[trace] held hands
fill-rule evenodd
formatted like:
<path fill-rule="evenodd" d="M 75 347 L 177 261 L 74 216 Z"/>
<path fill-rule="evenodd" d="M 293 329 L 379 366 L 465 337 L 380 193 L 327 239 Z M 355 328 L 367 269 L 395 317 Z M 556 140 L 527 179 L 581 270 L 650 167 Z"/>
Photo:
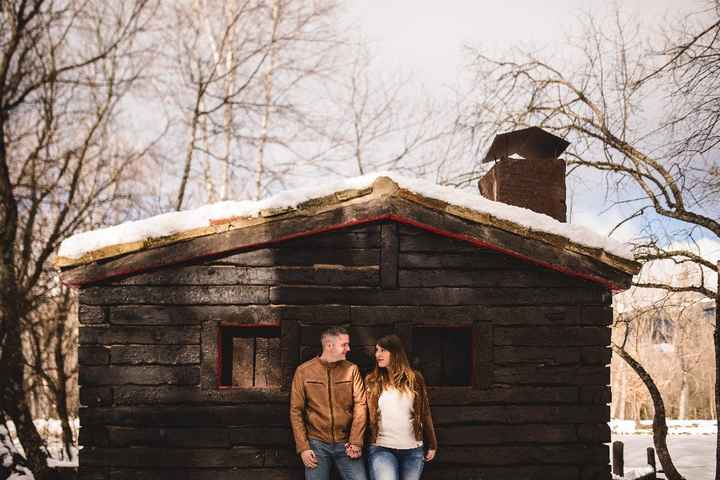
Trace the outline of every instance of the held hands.
<path fill-rule="evenodd" d="M 318 465 L 316 456 L 313 450 L 306 450 L 301 452 L 300 456 L 303 463 L 307 468 L 313 469 L 317 467 Z"/>
<path fill-rule="evenodd" d="M 427 451 L 424 458 L 426 462 L 431 462 L 434 458 L 436 454 L 436 450 L 431 449 Z"/>
<path fill-rule="evenodd" d="M 351 443 L 346 443 L 345 448 L 347 456 L 351 458 L 352 459 L 357 459 L 361 457 L 362 455 L 362 448 L 358 446 L 350 444 Z"/>

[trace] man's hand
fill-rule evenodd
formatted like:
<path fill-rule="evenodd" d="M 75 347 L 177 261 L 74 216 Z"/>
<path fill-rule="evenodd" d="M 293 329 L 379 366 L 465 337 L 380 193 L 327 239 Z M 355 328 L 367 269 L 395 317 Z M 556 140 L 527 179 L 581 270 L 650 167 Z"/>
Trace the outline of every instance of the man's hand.
<path fill-rule="evenodd" d="M 353 459 L 357 459 L 361 457 L 362 455 L 362 448 L 358 446 L 348 443 L 346 443 L 345 446 L 347 456 Z"/>
<path fill-rule="evenodd" d="M 301 452 L 300 456 L 303 463 L 306 467 L 312 469 L 317 468 L 318 464 L 316 456 L 313 450 L 306 450 Z"/>
<path fill-rule="evenodd" d="M 436 453 L 436 450 L 431 449 L 427 451 L 425 455 L 425 461 L 428 462 L 432 461 L 435 457 Z"/>

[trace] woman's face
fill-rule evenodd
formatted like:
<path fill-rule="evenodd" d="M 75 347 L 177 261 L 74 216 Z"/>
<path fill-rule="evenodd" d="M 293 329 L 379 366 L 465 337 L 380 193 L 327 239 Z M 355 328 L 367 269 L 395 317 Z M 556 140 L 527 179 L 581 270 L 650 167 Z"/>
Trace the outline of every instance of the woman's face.
<path fill-rule="evenodd" d="M 378 367 L 383 368 L 387 368 L 390 363 L 391 353 L 379 345 L 376 345 L 375 356 L 377 363 Z"/>

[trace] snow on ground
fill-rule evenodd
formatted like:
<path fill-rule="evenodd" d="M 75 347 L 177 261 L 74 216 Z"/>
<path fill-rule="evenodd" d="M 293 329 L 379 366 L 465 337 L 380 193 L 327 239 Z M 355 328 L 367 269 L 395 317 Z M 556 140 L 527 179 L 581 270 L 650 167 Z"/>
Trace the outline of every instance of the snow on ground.
<path fill-rule="evenodd" d="M 652 467 L 647 466 L 649 467 L 645 467 L 627 470 L 627 468 L 624 472 L 624 476 L 621 477 L 612 473 L 612 480 L 635 480 L 643 476 L 653 472 Z"/>
<path fill-rule="evenodd" d="M 211 204 L 192 210 L 167 213 L 142 220 L 124 223 L 107 228 L 76 234 L 61 243 L 58 256 L 76 259 L 87 253 L 109 246 L 163 237 L 185 231 L 209 226 L 212 220 L 221 220 L 233 217 L 257 217 L 263 209 L 296 207 L 304 201 L 329 195 L 342 190 L 369 188 L 379 176 L 389 177 L 401 187 L 423 196 L 488 214 L 525 226 L 533 230 L 561 236 L 588 247 L 599 248 L 617 256 L 629 259 L 633 258 L 629 246 L 618 242 L 582 226 L 559 222 L 551 217 L 522 208 L 488 200 L 477 193 L 436 184 L 432 182 L 385 171 L 323 183 L 313 187 L 285 191 L 259 201 L 227 201 Z"/>
<path fill-rule="evenodd" d="M 669 435 L 713 435 L 717 434 L 717 424 L 715 420 L 673 420 L 671 419 L 667 421 Z M 638 422 L 631 420 L 621 420 L 613 419 L 609 424 L 613 435 L 628 435 L 645 434 L 652 435 L 652 420 L 642 420 Z"/>
<path fill-rule="evenodd" d="M 36 419 L 34 423 L 41 437 L 46 440 L 49 453 L 51 458 L 47 461 L 50 467 L 62 467 L 66 466 L 71 467 L 78 465 L 78 450 L 77 446 L 73 446 L 70 453 L 71 457 L 67 459 L 67 455 L 64 451 L 63 447 L 61 422 L 57 419 Z M 10 435 L 19 452 L 24 455 L 22 447 L 17 440 L 15 427 L 12 421 L 7 421 L 6 425 Z M 73 418 L 70 423 L 74 434 L 74 438 L 78 439 L 79 423 L 79 418 Z"/>

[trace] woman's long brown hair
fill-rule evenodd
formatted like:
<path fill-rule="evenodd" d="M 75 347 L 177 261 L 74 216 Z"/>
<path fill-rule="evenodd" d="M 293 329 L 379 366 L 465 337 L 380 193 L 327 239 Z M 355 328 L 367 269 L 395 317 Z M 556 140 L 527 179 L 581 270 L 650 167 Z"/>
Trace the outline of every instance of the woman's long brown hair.
<path fill-rule="evenodd" d="M 376 364 L 374 370 L 368 375 L 368 388 L 375 394 L 379 396 L 386 388 L 393 387 L 403 392 L 411 393 L 415 391 L 416 377 L 415 373 L 411 367 L 401 339 L 396 334 L 392 334 L 381 337 L 375 344 L 390 352 L 390 362 L 387 368 L 381 368 Z"/>

